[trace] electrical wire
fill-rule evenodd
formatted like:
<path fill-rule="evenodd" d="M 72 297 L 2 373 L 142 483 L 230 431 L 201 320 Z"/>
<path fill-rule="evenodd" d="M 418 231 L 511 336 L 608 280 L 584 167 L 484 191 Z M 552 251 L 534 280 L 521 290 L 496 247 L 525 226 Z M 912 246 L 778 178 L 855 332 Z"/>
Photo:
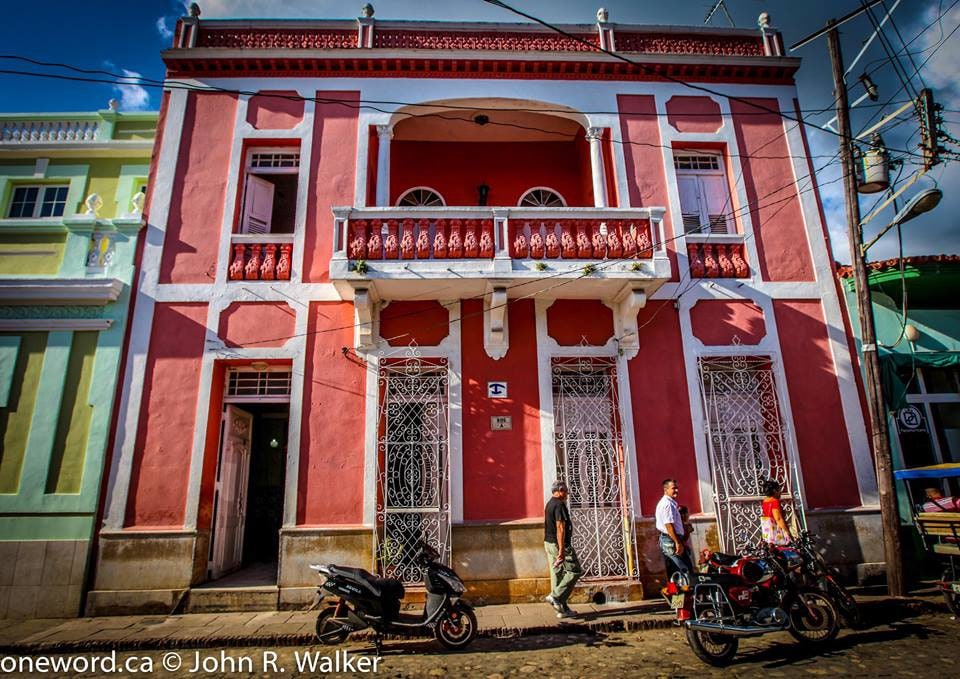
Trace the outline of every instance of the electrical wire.
<path fill-rule="evenodd" d="M 882 49 L 889 59 L 894 71 L 901 83 L 911 97 L 916 100 L 919 96 L 919 92 L 914 88 L 912 83 L 901 63 L 898 56 L 893 54 L 893 46 L 889 41 L 882 27 L 874 16 L 872 7 L 864 0 L 860 0 L 861 4 L 864 8 L 869 19 L 875 30 Z M 893 18 L 888 14 L 891 20 Z"/>
<path fill-rule="evenodd" d="M 813 127 L 812 123 L 779 110 L 768 107 L 755 101 L 728 94 L 700 85 L 688 82 L 665 73 L 660 73 L 656 69 L 590 42 L 555 25 L 515 8 L 500 0 L 483 0 L 481 1 L 503 9 L 541 25 L 557 33 L 586 46 L 593 50 L 601 52 L 621 61 L 630 64 L 656 76 L 694 90 L 735 101 L 788 120 Z M 840 132 L 828 128 L 823 130 L 837 137 L 843 138 Z M 844 140 L 848 143 L 864 143 L 853 137 Z"/>

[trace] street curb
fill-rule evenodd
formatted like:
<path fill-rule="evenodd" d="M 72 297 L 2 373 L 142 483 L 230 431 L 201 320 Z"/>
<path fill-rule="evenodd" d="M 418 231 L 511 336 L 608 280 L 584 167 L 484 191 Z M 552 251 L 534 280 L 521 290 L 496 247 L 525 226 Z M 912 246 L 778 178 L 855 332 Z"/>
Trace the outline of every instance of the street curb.
<path fill-rule="evenodd" d="M 72 653 L 88 653 L 199 649 L 210 648 L 320 646 L 314 634 L 291 634 L 194 637 L 190 638 L 148 637 L 140 639 L 95 640 L 19 643 L 0 645 L 0 654 L 42 655 Z M 506 626 L 479 630 L 478 637 L 502 639 L 554 634 L 601 634 L 675 628 L 675 618 L 671 615 L 657 616 L 645 615 L 641 617 L 598 620 L 566 621 L 551 625 L 537 625 L 523 628 Z M 882 624 L 882 619 L 898 608 L 914 614 L 942 614 L 947 610 L 942 601 L 909 598 L 897 599 L 886 598 L 859 602 L 868 619 L 877 619 L 875 624 Z M 368 630 L 351 634 L 351 640 L 372 640 L 374 635 Z M 389 635 L 384 638 L 390 640 L 415 638 Z M 880 615 L 870 615 L 874 610 Z"/>
<path fill-rule="evenodd" d="M 244 636 L 217 636 L 186 638 L 159 637 L 138 639 L 61 641 L 0 645 L 0 654 L 42 655 L 72 653 L 83 653 L 199 649 L 208 648 L 319 646 L 315 634 L 291 634 Z M 500 639 L 553 634 L 594 634 L 667 628 L 674 626 L 674 617 L 659 619 L 622 620 L 618 619 L 599 621 L 569 622 L 520 628 L 503 627 L 482 629 L 477 633 L 479 637 Z M 373 639 L 373 634 L 367 630 L 350 635 L 350 639 L 357 640 Z M 401 637 L 389 635 L 384 639 L 431 638 L 427 637 Z"/>

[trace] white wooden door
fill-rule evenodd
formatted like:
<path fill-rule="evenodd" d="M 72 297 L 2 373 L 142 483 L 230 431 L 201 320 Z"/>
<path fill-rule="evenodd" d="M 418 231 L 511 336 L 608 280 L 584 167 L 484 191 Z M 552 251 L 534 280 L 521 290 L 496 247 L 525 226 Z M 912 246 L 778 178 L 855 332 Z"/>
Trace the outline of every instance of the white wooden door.
<path fill-rule="evenodd" d="M 271 182 L 251 174 L 247 176 L 246 189 L 244 204 L 243 232 L 253 234 L 262 234 L 271 232 L 272 217 L 275 187 Z"/>
<path fill-rule="evenodd" d="M 213 540 L 213 557 L 211 565 L 211 576 L 215 579 L 239 567 L 241 563 L 251 448 L 251 434 L 253 415 L 229 404 L 224 415 L 220 457 L 217 474 L 216 493 L 216 510 Z"/>

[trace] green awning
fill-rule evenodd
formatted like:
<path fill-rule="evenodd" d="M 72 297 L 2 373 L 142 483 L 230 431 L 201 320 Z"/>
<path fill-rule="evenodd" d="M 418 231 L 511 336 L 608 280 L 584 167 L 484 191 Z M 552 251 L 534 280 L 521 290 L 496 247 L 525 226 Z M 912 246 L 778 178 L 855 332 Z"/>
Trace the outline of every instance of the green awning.
<path fill-rule="evenodd" d="M 918 368 L 943 368 L 960 365 L 960 352 L 946 351 L 942 352 L 920 351 L 912 353 L 881 353 L 880 360 L 882 383 L 888 410 L 895 410 L 907 405 L 906 397 L 907 385 L 901 378 L 901 374 L 907 369 L 911 371 Z"/>

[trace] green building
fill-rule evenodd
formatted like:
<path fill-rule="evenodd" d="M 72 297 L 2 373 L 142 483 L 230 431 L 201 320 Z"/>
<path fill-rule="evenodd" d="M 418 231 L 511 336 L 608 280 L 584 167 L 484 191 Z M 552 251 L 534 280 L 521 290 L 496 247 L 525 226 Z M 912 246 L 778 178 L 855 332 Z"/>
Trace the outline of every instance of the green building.
<path fill-rule="evenodd" d="M 0 114 L 0 513 L 0 618 L 75 616 L 80 612 L 90 560 L 135 264 L 135 256 L 157 119 L 155 112 L 122 113 L 113 100 L 108 109 L 90 113 Z"/>
<path fill-rule="evenodd" d="M 869 264 L 869 279 L 873 303 L 885 397 L 890 414 L 888 421 L 895 469 L 899 469 L 950 462 L 960 462 L 960 294 L 960 255 L 939 255 L 887 260 Z M 839 272 L 859 349 L 860 335 L 851 267 L 840 267 Z M 898 489 L 901 519 L 909 521 L 911 514 L 905 487 L 901 485 Z M 941 490 L 947 495 L 958 495 L 960 488 L 946 486 Z"/>

